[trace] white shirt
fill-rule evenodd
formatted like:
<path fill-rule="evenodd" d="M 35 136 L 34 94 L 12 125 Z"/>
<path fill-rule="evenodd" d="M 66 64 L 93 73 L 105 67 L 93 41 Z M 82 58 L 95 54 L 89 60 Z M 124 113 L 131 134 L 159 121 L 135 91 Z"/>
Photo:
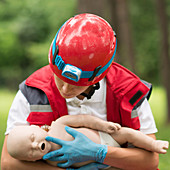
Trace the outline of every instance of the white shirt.
<path fill-rule="evenodd" d="M 104 120 L 106 120 L 106 80 L 104 79 L 100 81 L 100 89 L 95 91 L 95 92 L 91 99 L 87 100 L 87 97 L 82 100 L 80 100 L 76 97 L 70 99 L 66 99 L 67 106 L 69 115 L 85 114 L 89 114 L 95 116 L 96 116 Z M 30 106 L 27 100 L 20 90 L 19 90 L 15 97 L 10 109 L 7 122 L 7 128 L 5 134 L 5 135 L 9 134 L 10 131 L 14 126 L 19 125 L 29 125 L 29 124 L 26 120 L 30 112 Z M 138 114 L 141 126 L 140 131 L 146 134 L 156 133 L 157 129 L 155 123 L 148 101 L 145 99 L 143 102 L 137 109 L 132 111 L 132 113 Z"/>

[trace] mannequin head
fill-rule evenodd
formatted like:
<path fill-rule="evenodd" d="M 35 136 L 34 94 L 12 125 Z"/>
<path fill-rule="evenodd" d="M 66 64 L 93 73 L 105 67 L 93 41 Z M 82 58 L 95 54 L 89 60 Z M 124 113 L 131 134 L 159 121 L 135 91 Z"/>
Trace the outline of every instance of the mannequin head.
<path fill-rule="evenodd" d="M 43 155 L 44 155 L 49 152 L 51 148 L 51 144 L 45 140 L 46 135 L 47 137 L 47 132 L 39 127 L 34 125 L 30 125 L 32 126 L 17 126 L 12 129 L 8 136 L 7 145 L 7 149 L 9 154 L 13 157 L 17 159 L 22 160 L 33 161 L 41 159 Z"/>

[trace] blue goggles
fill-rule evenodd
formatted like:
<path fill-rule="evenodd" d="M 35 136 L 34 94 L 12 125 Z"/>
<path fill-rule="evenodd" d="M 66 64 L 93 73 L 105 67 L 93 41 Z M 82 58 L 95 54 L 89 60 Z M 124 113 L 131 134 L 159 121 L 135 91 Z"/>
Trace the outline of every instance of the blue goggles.
<path fill-rule="evenodd" d="M 59 51 L 59 49 L 58 44 L 56 47 L 56 42 L 58 34 L 60 30 L 61 29 L 59 29 L 54 39 L 52 49 L 52 53 L 53 57 L 52 61 L 53 65 L 56 65 L 60 71 L 61 69 L 62 71 L 62 76 L 66 77 L 67 78 L 76 82 L 77 82 L 81 79 L 79 78 L 86 78 L 90 79 L 87 81 L 91 81 L 96 77 L 103 73 L 111 64 L 112 63 L 116 53 L 117 45 L 117 38 L 116 41 L 115 50 L 113 55 L 112 57 L 106 65 L 102 67 L 103 66 L 100 66 L 96 67 L 94 71 L 84 71 L 77 67 L 70 64 L 66 64 L 61 57 L 61 56 L 58 55 Z"/>

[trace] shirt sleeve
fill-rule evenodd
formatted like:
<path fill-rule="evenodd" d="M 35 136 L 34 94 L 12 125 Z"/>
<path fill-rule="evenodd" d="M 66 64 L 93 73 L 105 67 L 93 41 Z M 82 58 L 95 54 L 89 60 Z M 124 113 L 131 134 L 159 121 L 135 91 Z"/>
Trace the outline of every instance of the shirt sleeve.
<path fill-rule="evenodd" d="M 144 133 L 145 134 L 150 134 L 158 132 L 157 128 L 156 127 L 155 121 L 150 107 L 149 103 L 146 98 L 142 103 L 137 109 L 132 111 L 133 112 L 137 112 L 138 116 L 139 116 L 140 124 L 141 124 L 140 131 Z"/>
<path fill-rule="evenodd" d="M 10 131 L 14 126 L 19 125 L 29 125 L 29 124 L 26 120 L 30 112 L 30 108 L 29 104 L 27 100 L 20 90 L 19 90 L 16 95 L 14 99 L 10 109 L 9 112 L 7 122 L 7 126 L 6 130 L 5 135 L 9 134 Z"/>

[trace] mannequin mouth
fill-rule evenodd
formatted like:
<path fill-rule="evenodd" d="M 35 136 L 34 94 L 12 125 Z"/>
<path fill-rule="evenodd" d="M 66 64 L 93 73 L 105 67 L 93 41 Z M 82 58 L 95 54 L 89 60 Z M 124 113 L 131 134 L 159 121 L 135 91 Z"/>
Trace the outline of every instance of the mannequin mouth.
<path fill-rule="evenodd" d="M 45 143 L 42 143 L 41 146 L 41 150 L 45 150 Z"/>

